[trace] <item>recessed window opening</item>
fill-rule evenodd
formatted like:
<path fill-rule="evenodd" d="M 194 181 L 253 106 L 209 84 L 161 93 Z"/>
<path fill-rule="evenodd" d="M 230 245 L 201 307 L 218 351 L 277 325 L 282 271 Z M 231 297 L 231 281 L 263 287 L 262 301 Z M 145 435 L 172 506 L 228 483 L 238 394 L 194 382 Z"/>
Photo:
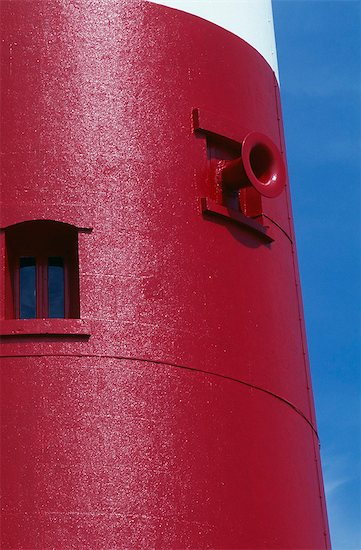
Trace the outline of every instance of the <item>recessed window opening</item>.
<path fill-rule="evenodd" d="M 7 269 L 6 300 L 6 314 L 8 318 L 32 319 L 37 318 L 79 318 L 79 286 L 77 229 L 69 225 L 50 221 L 34 221 L 14 225 L 6 231 Z"/>

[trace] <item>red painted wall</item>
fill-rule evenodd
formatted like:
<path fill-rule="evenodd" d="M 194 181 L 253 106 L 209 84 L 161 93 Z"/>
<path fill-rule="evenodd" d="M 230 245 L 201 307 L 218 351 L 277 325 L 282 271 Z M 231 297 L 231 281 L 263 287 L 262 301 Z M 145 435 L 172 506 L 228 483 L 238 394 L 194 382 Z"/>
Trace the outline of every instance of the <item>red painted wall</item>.
<path fill-rule="evenodd" d="M 249 131 L 262 132 L 283 152 L 284 148 L 278 89 L 273 73 L 261 56 L 241 39 L 216 26 L 187 14 L 145 2 L 2 1 L 2 207 L 1 211 L 4 303 L 10 300 L 5 239 L 9 226 L 30 220 L 52 220 L 75 226 L 78 231 L 80 319 L 46 320 L 3 319 L 1 379 L 2 405 L 2 548 L 266 548 L 328 548 L 328 532 L 304 329 L 288 185 L 277 198 L 245 197 L 250 210 L 255 200 L 257 219 L 245 219 L 219 207 L 210 149 L 231 157 Z"/>

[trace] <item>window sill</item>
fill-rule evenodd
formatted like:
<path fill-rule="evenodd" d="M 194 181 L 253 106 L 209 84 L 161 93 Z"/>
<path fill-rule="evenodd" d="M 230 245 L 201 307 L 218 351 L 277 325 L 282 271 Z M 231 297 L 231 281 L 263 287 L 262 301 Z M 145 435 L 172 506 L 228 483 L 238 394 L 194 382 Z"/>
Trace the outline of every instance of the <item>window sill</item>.
<path fill-rule="evenodd" d="M 14 336 L 14 337 L 34 335 L 48 335 L 71 336 L 77 336 L 90 337 L 90 325 L 88 322 L 81 319 L 13 319 L 9 320 L 0 320 L 0 335 L 8 337 Z"/>

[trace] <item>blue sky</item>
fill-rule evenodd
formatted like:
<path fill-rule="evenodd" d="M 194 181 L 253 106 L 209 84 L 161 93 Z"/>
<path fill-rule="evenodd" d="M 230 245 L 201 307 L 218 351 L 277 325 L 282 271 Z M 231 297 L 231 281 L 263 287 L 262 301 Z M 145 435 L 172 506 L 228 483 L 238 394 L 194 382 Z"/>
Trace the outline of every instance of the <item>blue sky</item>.
<path fill-rule="evenodd" d="M 361 440 L 360 373 L 360 266 L 361 98 L 361 2 L 357 0 L 273 0 L 273 6 L 281 84 L 282 101 L 297 240 L 310 357 L 323 464 L 323 469 L 333 550 L 361 549 L 360 444 Z"/>

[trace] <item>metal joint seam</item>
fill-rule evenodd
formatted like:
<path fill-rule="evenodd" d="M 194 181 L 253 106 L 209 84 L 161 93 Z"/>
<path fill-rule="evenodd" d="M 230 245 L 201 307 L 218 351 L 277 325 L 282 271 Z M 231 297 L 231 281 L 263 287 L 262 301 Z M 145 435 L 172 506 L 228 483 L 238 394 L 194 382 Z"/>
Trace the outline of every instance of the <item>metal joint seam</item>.
<path fill-rule="evenodd" d="M 137 361 L 147 363 L 152 363 L 191 371 L 213 376 L 238 383 L 253 389 L 260 391 L 277 399 L 290 407 L 308 423 L 319 441 L 319 437 L 316 428 L 303 412 L 291 402 L 277 394 L 271 391 L 261 387 L 230 376 L 220 374 L 205 370 L 160 360 L 141 357 L 123 356 L 96 354 L 45 354 L 23 355 L 2 356 L 7 358 L 18 357 L 63 357 L 86 358 L 99 358 L 121 360 Z"/>

